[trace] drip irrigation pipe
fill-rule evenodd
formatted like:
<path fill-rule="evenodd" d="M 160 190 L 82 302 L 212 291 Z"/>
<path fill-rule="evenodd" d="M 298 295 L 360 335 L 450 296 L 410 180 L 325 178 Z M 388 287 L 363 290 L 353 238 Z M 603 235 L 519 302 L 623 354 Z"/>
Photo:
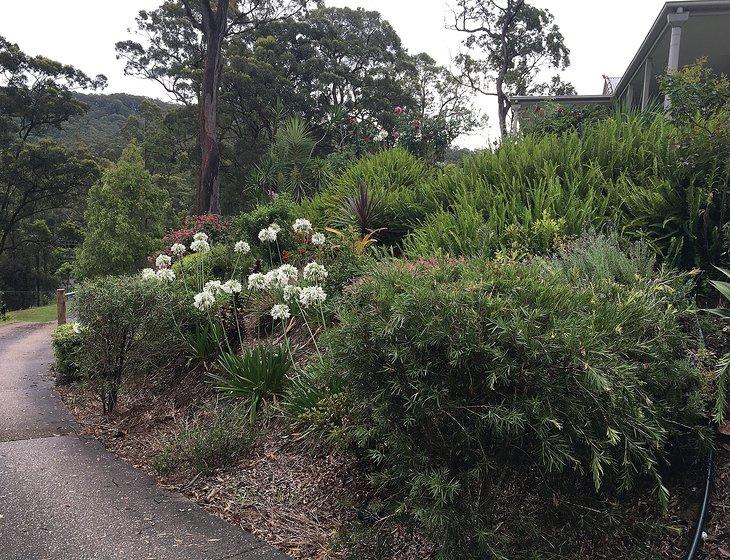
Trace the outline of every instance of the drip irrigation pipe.
<path fill-rule="evenodd" d="M 714 465 L 714 448 L 711 444 L 707 459 L 705 486 L 699 514 L 695 525 L 693 537 L 688 551 L 684 560 L 694 560 L 702 547 L 704 530 L 705 525 L 708 516 L 715 472 Z"/>

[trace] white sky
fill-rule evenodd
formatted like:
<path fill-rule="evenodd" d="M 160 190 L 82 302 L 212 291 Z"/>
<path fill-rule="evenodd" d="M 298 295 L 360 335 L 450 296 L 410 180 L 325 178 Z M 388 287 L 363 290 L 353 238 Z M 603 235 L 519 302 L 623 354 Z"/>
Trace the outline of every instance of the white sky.
<path fill-rule="evenodd" d="M 134 29 L 134 17 L 139 9 L 153 9 L 161 4 L 161 0 L 36 0 L 30 2 L 0 0 L 0 35 L 17 44 L 28 54 L 41 54 L 75 66 L 90 74 L 104 73 L 109 80 L 108 92 L 125 92 L 167 99 L 165 92 L 155 83 L 123 75 L 123 62 L 115 60 L 114 42 L 131 37 L 128 29 Z M 532 0 L 532 4 L 551 10 L 562 31 L 571 54 L 571 66 L 563 73 L 564 79 L 572 82 L 581 94 L 601 93 L 603 74 L 621 76 L 663 5 L 662 0 Z M 380 11 L 400 35 L 405 46 L 411 54 L 425 51 L 442 64 L 448 65 L 452 56 L 458 52 L 461 34 L 445 30 L 445 23 L 449 17 L 451 0 L 327 0 L 328 5 L 358 7 Z M 477 102 L 490 117 L 490 128 L 460 139 L 459 144 L 471 147 L 481 147 L 487 144 L 489 135 L 494 133 L 496 119 L 493 98 L 482 98 Z"/>

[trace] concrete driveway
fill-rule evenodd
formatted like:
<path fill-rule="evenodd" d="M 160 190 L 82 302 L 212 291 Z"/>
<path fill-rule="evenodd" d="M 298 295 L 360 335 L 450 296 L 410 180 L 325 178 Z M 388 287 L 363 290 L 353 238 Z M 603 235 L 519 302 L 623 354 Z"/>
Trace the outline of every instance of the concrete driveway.
<path fill-rule="evenodd" d="M 288 557 L 236 527 L 208 514 L 194 503 L 178 495 L 159 489 L 151 478 L 120 460 L 95 441 L 75 436 L 75 423 L 54 391 L 48 372 L 52 361 L 50 342 L 51 324 L 16 324 L 0 327 L 0 560 L 214 560 L 233 559 L 284 560 Z"/>

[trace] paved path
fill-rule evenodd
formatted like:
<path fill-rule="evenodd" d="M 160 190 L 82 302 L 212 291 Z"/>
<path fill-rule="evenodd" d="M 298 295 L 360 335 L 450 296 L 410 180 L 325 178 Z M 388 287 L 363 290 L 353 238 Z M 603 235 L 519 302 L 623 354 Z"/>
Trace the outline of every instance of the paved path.
<path fill-rule="evenodd" d="M 191 501 L 158 488 L 152 479 L 105 450 L 98 442 L 74 435 L 75 423 L 54 391 L 48 372 L 52 357 L 49 343 L 51 325 L 18 324 L 0 327 L 0 560 L 288 560 L 286 556 L 239 529 L 208 514 Z"/>

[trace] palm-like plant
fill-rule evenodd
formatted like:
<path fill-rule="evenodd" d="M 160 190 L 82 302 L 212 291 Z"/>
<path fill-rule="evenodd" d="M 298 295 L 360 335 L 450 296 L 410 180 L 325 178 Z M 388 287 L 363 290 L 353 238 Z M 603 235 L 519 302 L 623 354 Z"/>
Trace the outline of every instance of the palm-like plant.
<path fill-rule="evenodd" d="M 730 353 L 723 356 L 719 362 L 717 376 L 717 394 L 714 415 L 715 420 L 719 423 L 723 422 L 725 418 L 725 413 L 727 406 L 727 388 L 728 376 L 730 373 Z M 718 281 L 711 281 L 711 284 L 721 293 L 725 300 L 730 301 L 730 282 Z M 730 309 L 724 307 L 706 310 L 727 321 L 730 320 Z M 723 274 L 730 280 L 730 270 L 716 267 Z"/>
<path fill-rule="evenodd" d="M 329 176 L 329 171 L 325 161 L 316 158 L 313 154 L 317 143 L 313 137 L 307 124 L 299 116 L 294 116 L 276 131 L 268 156 L 264 160 L 257 168 L 258 182 L 266 189 L 290 193 L 295 200 L 299 201 L 319 190 L 322 183 L 326 181 Z"/>

